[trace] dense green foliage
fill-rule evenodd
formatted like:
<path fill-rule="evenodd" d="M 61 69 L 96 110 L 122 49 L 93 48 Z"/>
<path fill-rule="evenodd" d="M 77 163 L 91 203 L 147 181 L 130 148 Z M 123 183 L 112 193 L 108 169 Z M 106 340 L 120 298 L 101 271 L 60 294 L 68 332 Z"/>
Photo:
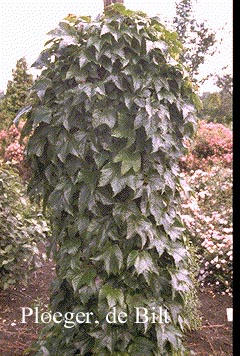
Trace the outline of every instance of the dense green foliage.
<path fill-rule="evenodd" d="M 36 199 L 43 199 L 44 205 L 50 209 L 52 218 L 52 249 L 57 267 L 57 274 L 51 298 L 51 311 L 69 312 L 92 311 L 99 323 L 76 324 L 71 328 L 65 328 L 62 323 L 49 326 L 36 355 L 65 356 L 77 355 L 86 356 L 148 356 L 183 355 L 182 333 L 189 325 L 189 309 L 185 306 L 194 290 L 190 272 L 191 261 L 183 226 L 179 212 L 180 189 L 184 189 L 178 163 L 185 150 L 185 142 L 190 140 L 196 128 L 196 121 L 194 104 L 199 103 L 182 66 L 177 60 L 181 47 L 176 34 L 166 30 L 157 17 L 153 18 L 127 10 L 122 5 L 115 5 L 112 11 L 92 21 L 88 18 L 69 17 L 60 23 L 58 28 L 50 32 L 51 38 L 35 63 L 35 67 L 44 69 L 31 90 L 36 104 L 21 111 L 31 111 L 24 129 L 26 136 L 32 131 L 27 148 L 27 155 L 32 167 L 33 175 L 29 185 L 29 194 Z M 172 320 L 168 323 L 152 323 L 152 317 L 145 323 L 134 323 L 136 306 L 144 306 L 150 311 L 160 306 L 166 307 Z M 118 311 L 125 311 L 129 317 L 127 323 L 108 324 L 106 314 L 114 308 Z"/>
<path fill-rule="evenodd" d="M 26 281 L 30 271 L 40 262 L 40 257 L 36 242 L 44 240 L 48 229 L 46 222 L 42 215 L 37 213 L 37 209 L 29 201 L 26 197 L 26 191 L 18 174 L 11 166 L 1 162 L 0 165 L 0 287 L 5 289 L 19 281 Z"/>
<path fill-rule="evenodd" d="M 7 127 L 12 121 L 16 114 L 24 105 L 29 93 L 29 90 L 33 83 L 33 79 L 31 75 L 27 73 L 27 64 L 25 58 L 20 58 L 16 64 L 16 68 L 12 71 L 12 75 L 13 79 L 8 81 L 7 89 L 3 99 L 1 100 L 0 107 L 0 129 L 6 129 Z"/>

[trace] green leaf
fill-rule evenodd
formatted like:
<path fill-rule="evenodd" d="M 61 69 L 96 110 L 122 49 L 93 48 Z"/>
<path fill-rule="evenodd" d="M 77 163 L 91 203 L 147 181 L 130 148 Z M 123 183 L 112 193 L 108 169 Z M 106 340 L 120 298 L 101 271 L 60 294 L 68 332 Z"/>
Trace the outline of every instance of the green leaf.
<path fill-rule="evenodd" d="M 83 54 L 81 54 L 79 60 L 79 65 L 81 69 L 84 67 L 90 62 L 88 58 Z"/>
<path fill-rule="evenodd" d="M 203 108 L 203 104 L 200 98 L 199 97 L 196 93 L 191 93 L 190 97 L 194 105 L 198 111 L 202 110 Z"/>
<path fill-rule="evenodd" d="M 93 113 L 93 119 L 92 123 L 94 128 L 96 128 L 101 125 L 104 124 L 105 124 L 111 128 L 113 128 L 115 124 L 116 120 L 116 113 L 114 109 L 107 109 L 103 110 L 96 109 Z"/>
<path fill-rule="evenodd" d="M 93 259 L 96 261 L 103 261 L 105 269 L 109 276 L 112 272 L 112 274 L 118 274 L 123 265 L 123 257 L 122 252 L 118 245 L 117 244 L 113 244 L 113 245 L 108 247 L 104 252 L 104 253 Z"/>
<path fill-rule="evenodd" d="M 39 157 L 41 157 L 44 151 L 44 148 L 46 143 L 46 139 L 44 139 L 41 137 L 36 137 L 34 141 L 31 137 L 29 140 L 27 151 L 29 155 L 34 155 L 34 154 Z"/>
<path fill-rule="evenodd" d="M 132 75 L 132 78 L 133 88 L 136 93 L 142 86 L 142 81 L 139 77 Z"/>
<path fill-rule="evenodd" d="M 133 251 L 128 255 L 127 262 L 127 266 L 128 268 L 134 265 L 135 262 L 138 255 L 138 252 L 139 251 L 135 250 Z"/>
<path fill-rule="evenodd" d="M 80 16 L 80 20 L 81 18 L 84 22 L 88 23 L 91 23 L 91 16 Z"/>
<path fill-rule="evenodd" d="M 78 43 L 77 39 L 72 36 L 62 36 L 61 41 L 59 43 L 59 49 L 61 49 L 61 50 L 66 47 L 73 45 L 78 45 Z"/>
<path fill-rule="evenodd" d="M 81 271 L 78 271 L 78 273 L 72 280 L 72 285 L 74 289 L 75 293 L 81 286 L 85 285 L 89 286 L 88 285 L 93 282 L 96 277 L 97 274 L 95 269 L 94 268 L 90 266 L 85 266 L 87 267 L 82 266 Z"/>
<path fill-rule="evenodd" d="M 77 78 L 80 74 L 80 69 L 79 65 L 75 64 L 71 64 L 71 65 L 68 70 L 66 74 L 66 79 Z"/>
<path fill-rule="evenodd" d="M 142 274 L 148 272 L 158 273 L 158 271 L 155 265 L 151 256 L 148 252 L 147 252 L 144 251 L 139 253 L 135 261 L 134 265 L 138 274 Z"/>
<path fill-rule="evenodd" d="M 100 35 L 101 36 L 108 34 L 109 34 L 114 37 L 115 40 L 118 41 L 119 35 L 113 27 L 111 27 L 107 24 L 103 24 Z"/>
<path fill-rule="evenodd" d="M 180 262 L 183 261 L 186 256 L 187 250 L 186 252 L 186 247 L 179 241 L 175 241 L 177 242 L 173 243 L 171 247 L 169 246 L 168 248 L 168 252 L 174 259 L 176 266 L 179 266 Z"/>
<path fill-rule="evenodd" d="M 50 78 L 43 78 L 45 77 L 38 79 L 34 84 L 30 90 L 36 92 L 40 100 L 42 101 L 46 92 L 47 89 L 52 87 L 52 80 L 48 79 Z"/>
<path fill-rule="evenodd" d="M 87 45 L 86 43 L 87 48 L 93 46 L 95 47 L 98 52 L 100 52 L 101 46 L 101 42 L 97 36 L 92 36 L 88 38 Z"/>
<path fill-rule="evenodd" d="M 152 135 L 152 147 L 153 147 L 152 151 L 153 153 L 159 151 L 159 149 L 165 150 L 164 149 L 166 145 L 165 144 L 165 143 L 164 139 L 162 137 L 161 132 L 157 132 L 153 134 Z"/>
<path fill-rule="evenodd" d="M 130 147 L 135 141 L 136 137 L 136 131 L 132 129 L 131 124 L 131 122 L 129 122 L 128 118 L 122 115 L 121 117 L 120 115 L 118 122 L 118 126 L 113 130 L 112 135 L 113 137 L 122 138 L 127 138 L 128 140 L 128 142 L 126 148 Z"/>
<path fill-rule="evenodd" d="M 113 30 L 112 29 L 111 30 L 107 24 L 103 24 L 103 27 L 102 25 L 100 36 L 102 36 L 107 33 L 109 33 Z"/>
<path fill-rule="evenodd" d="M 81 93 L 85 93 L 88 98 L 92 98 L 91 97 L 93 93 L 93 85 L 90 83 L 80 83 L 82 84 L 78 84 L 78 89 Z"/>
<path fill-rule="evenodd" d="M 35 124 L 38 124 L 42 122 L 49 123 L 51 123 L 50 122 L 52 118 L 52 113 L 51 109 L 48 108 L 44 106 L 40 106 L 35 109 L 33 109 L 32 117 Z"/>
<path fill-rule="evenodd" d="M 123 149 L 115 156 L 113 162 L 116 163 L 118 162 L 122 162 L 121 167 L 121 174 L 124 175 L 125 175 L 132 167 L 135 173 L 139 172 L 141 167 L 141 156 L 139 152 L 133 152 L 129 151 L 131 150 Z"/>
<path fill-rule="evenodd" d="M 34 67 L 38 69 L 42 69 L 43 67 L 47 67 L 50 63 L 50 56 L 51 58 L 50 50 L 46 49 L 47 50 L 42 51 L 38 58 L 36 60 L 31 66 L 32 67 Z"/>
<path fill-rule="evenodd" d="M 155 220 L 157 225 L 161 225 L 163 222 L 163 217 L 164 213 L 166 210 L 166 204 L 162 198 L 161 195 L 156 193 L 152 193 L 149 198 L 149 207 L 150 211 L 153 216 Z"/>
<path fill-rule="evenodd" d="M 57 25 L 59 26 L 55 29 L 49 32 L 48 33 L 49 36 L 64 38 L 66 36 L 76 37 L 77 39 L 77 32 L 75 28 L 72 24 L 65 22 L 67 21 L 62 21 Z"/>
<path fill-rule="evenodd" d="M 172 290 L 173 298 L 174 298 L 177 291 L 180 292 L 188 292 L 190 288 L 191 282 L 190 278 L 189 271 L 186 270 L 182 268 L 179 271 L 169 270 L 169 272 L 171 276 Z"/>
<path fill-rule="evenodd" d="M 106 299 L 109 307 L 112 308 L 118 304 L 119 306 L 124 307 L 125 305 L 124 300 L 124 296 L 122 290 L 117 288 L 113 288 L 111 285 L 107 284 L 106 284 L 100 289 L 99 294 L 99 299 L 101 300 Z"/>
<path fill-rule="evenodd" d="M 72 212 L 70 204 L 70 199 L 72 192 L 72 184 L 67 180 L 63 179 L 55 188 L 50 195 L 48 201 L 50 207 L 51 205 L 51 209 L 61 215 L 61 210 L 68 212 L 72 216 Z"/>
<path fill-rule="evenodd" d="M 93 157 L 98 169 L 101 169 L 106 162 L 107 160 L 108 162 L 109 157 L 109 153 L 105 152 L 102 152 L 100 153 L 97 152 L 93 154 Z"/>
<path fill-rule="evenodd" d="M 115 85 L 119 90 L 123 91 L 124 89 L 122 85 L 121 79 L 116 75 L 110 75 L 108 78 L 108 82 L 110 82 L 110 81 L 115 84 Z"/>
<path fill-rule="evenodd" d="M 126 179 L 123 178 L 125 177 L 117 176 L 113 176 L 115 177 L 111 180 L 111 184 L 110 182 L 114 195 L 115 196 L 119 193 L 126 187 L 127 183 Z"/>
<path fill-rule="evenodd" d="M 155 49 L 160 49 L 165 55 L 168 51 L 168 47 L 167 44 L 163 41 L 156 41 L 152 42 L 147 40 L 146 43 L 146 49 L 147 53 Z"/>
<path fill-rule="evenodd" d="M 158 273 L 158 271 L 153 260 L 151 256 L 148 252 L 144 251 L 140 251 L 133 250 L 129 255 L 127 260 L 127 264 L 128 268 L 134 265 L 138 275 L 141 274 L 145 274 L 148 272 L 154 273 Z"/>
<path fill-rule="evenodd" d="M 105 194 L 99 191 L 100 192 L 96 192 L 96 200 L 101 202 L 102 204 L 107 205 L 113 205 L 114 203 L 112 199 L 110 194 L 105 193 Z"/>
<path fill-rule="evenodd" d="M 109 164 L 106 164 L 101 170 L 101 175 L 99 181 L 99 187 L 102 187 L 110 183 L 116 174 L 116 170 L 115 170 L 113 165 Z"/>
<path fill-rule="evenodd" d="M 94 91 L 98 94 L 102 96 L 106 95 L 105 88 L 103 83 L 99 84 L 98 82 L 98 84 L 95 88 L 94 86 Z"/>
<path fill-rule="evenodd" d="M 141 239 L 142 243 L 142 248 L 145 246 L 148 240 L 152 240 L 154 236 L 154 231 L 151 222 L 144 220 L 137 219 L 133 217 L 132 219 L 130 218 L 128 219 L 127 226 L 127 234 L 126 238 L 128 239 L 132 238 L 137 235 L 139 235 Z"/>
<path fill-rule="evenodd" d="M 171 347 L 173 350 L 177 350 L 181 349 L 181 344 L 182 334 L 170 323 L 164 325 L 164 327 L 161 325 L 155 324 L 155 328 L 157 337 L 158 345 L 160 352 L 164 352 L 165 349 L 168 342 L 170 343 Z"/>
<path fill-rule="evenodd" d="M 86 185 L 84 185 L 81 189 L 79 194 L 78 201 L 78 210 L 81 215 L 88 206 L 90 195 L 91 193 L 89 187 Z"/>
<path fill-rule="evenodd" d="M 145 337 L 137 337 L 134 339 L 134 343 L 133 343 L 129 346 L 128 351 L 131 354 L 129 355 L 140 356 L 153 356 L 153 350 L 155 347 L 154 343 L 147 338 Z"/>

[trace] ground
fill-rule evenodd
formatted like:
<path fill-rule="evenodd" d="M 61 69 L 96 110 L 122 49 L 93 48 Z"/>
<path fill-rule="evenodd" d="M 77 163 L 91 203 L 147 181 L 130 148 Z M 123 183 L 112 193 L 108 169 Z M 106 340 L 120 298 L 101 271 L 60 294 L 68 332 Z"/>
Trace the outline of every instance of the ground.
<path fill-rule="evenodd" d="M 20 323 L 22 316 L 21 307 L 32 307 L 40 305 L 42 307 L 48 303 L 49 287 L 54 275 L 54 264 L 47 260 L 40 269 L 32 273 L 28 286 L 18 285 L 6 291 L 0 291 L 0 356 L 23 356 L 23 351 L 32 344 L 31 343 L 37 339 L 39 330 L 41 326 L 33 322 L 25 324 Z M 232 300 L 230 296 L 224 295 L 216 295 L 210 290 L 203 290 L 199 295 L 201 305 L 202 325 L 200 330 L 189 333 L 186 338 L 186 346 L 190 349 L 194 351 L 196 356 L 232 356 L 232 323 L 227 321 L 226 312 L 226 308 L 232 307 Z"/>

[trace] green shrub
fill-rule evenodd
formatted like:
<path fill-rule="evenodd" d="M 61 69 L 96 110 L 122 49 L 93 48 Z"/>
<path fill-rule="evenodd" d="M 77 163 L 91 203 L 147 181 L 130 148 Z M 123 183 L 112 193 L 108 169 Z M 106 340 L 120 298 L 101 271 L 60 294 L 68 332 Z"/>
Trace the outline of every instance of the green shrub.
<path fill-rule="evenodd" d="M 26 191 L 17 172 L 9 165 L 0 162 L 0 287 L 5 289 L 14 284 L 20 281 L 26 281 L 28 274 L 36 265 L 41 260 L 37 246 L 37 242 L 44 239 L 48 229 L 45 220 L 41 214 L 37 215 L 37 210 L 29 201 L 26 197 Z"/>
<path fill-rule="evenodd" d="M 200 269 L 198 279 L 201 287 L 211 287 L 214 291 L 231 294 L 232 292 L 232 260 L 233 256 L 232 227 L 232 170 L 228 168 L 224 168 L 220 166 L 216 166 L 207 172 L 200 170 L 195 170 L 192 174 L 188 173 L 184 175 L 194 191 L 194 195 L 188 201 L 185 197 L 185 203 L 182 205 L 183 213 L 182 217 L 187 225 L 192 240 L 197 248 L 197 253 L 200 264 Z"/>
<path fill-rule="evenodd" d="M 27 135 L 32 131 L 27 148 L 27 155 L 31 164 L 33 175 L 29 185 L 29 193 L 37 199 L 42 199 L 51 211 L 53 231 L 52 242 L 56 264 L 57 276 L 51 298 L 51 311 L 70 312 L 91 311 L 99 322 L 76 324 L 71 328 L 65 328 L 63 324 L 51 325 L 45 330 L 45 339 L 41 340 L 37 355 L 128 356 L 183 355 L 184 349 L 182 342 L 183 331 L 190 326 L 189 310 L 186 306 L 194 289 L 190 271 L 190 257 L 179 212 L 179 192 L 182 188 L 178 161 L 185 150 L 183 141 L 192 137 L 196 127 L 194 103 L 199 102 L 182 67 L 177 60 L 181 47 L 176 34 L 167 31 L 157 18 L 149 18 L 143 14 L 135 13 L 117 5 L 112 11 L 92 21 L 88 18 L 69 17 L 60 23 L 58 28 L 50 32 L 52 38 L 34 65 L 44 69 L 32 88 L 32 95 L 37 99 L 31 110 L 24 131 Z M 156 312 L 161 304 L 167 309 L 171 319 L 169 323 L 152 322 L 152 317 L 144 324 L 135 322 L 135 306 L 145 306 L 150 313 L 155 308 Z M 106 316 L 114 307 L 128 314 L 128 323 L 108 324 Z"/>
<path fill-rule="evenodd" d="M 2 110 L 1 103 L 2 105 L 2 100 L 0 103 L 0 130 L 3 130 L 7 128 L 11 122 L 12 118 L 11 120 L 11 115 L 10 115 Z"/>
<path fill-rule="evenodd" d="M 225 78 L 228 82 L 224 89 L 224 82 L 222 82 L 223 86 L 221 92 L 207 93 L 203 93 L 201 98 L 203 107 L 199 115 L 203 119 L 208 122 L 212 122 L 222 124 L 227 127 L 232 128 L 233 111 L 233 103 L 232 84 L 232 80 L 230 76 L 226 74 Z M 230 83 L 231 80 L 231 85 Z"/>

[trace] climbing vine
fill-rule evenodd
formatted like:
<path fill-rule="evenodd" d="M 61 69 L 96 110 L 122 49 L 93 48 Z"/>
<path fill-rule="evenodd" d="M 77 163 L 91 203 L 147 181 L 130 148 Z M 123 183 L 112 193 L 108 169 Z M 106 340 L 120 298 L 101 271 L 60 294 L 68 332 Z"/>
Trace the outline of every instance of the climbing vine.
<path fill-rule="evenodd" d="M 24 129 L 25 136 L 31 134 L 26 151 L 33 173 L 29 188 L 30 195 L 36 199 L 42 199 L 45 206 L 50 210 L 53 228 L 51 246 L 56 263 L 57 276 L 53 288 L 50 307 L 53 312 L 72 313 L 92 311 L 95 322 L 76 324 L 70 328 L 64 327 L 63 323 L 48 325 L 45 336 L 40 343 L 37 355 L 64 356 L 78 355 L 85 356 L 158 356 L 183 354 L 182 333 L 189 324 L 189 318 L 186 312 L 186 297 L 194 288 L 189 272 L 190 257 L 181 219 L 178 213 L 180 190 L 185 188 L 179 174 L 178 161 L 186 150 L 186 142 L 190 140 L 196 129 L 195 105 L 198 101 L 182 65 L 178 60 L 182 45 L 177 41 L 177 34 L 166 29 L 157 17 L 150 18 L 143 14 L 126 10 L 124 6 L 117 4 L 110 11 L 94 20 L 87 17 L 69 16 L 62 21 L 57 28 L 49 33 L 51 37 L 34 65 L 43 71 L 31 89 L 35 104 L 22 110 L 18 117 L 24 112 L 28 112 L 28 120 Z M 113 310 L 127 313 L 127 322 L 113 324 L 106 320 L 106 315 Z M 153 322 L 152 312 L 161 306 L 167 310 L 169 317 L 168 322 Z M 136 307 L 145 307 L 149 312 L 149 321 L 136 323 Z"/>

